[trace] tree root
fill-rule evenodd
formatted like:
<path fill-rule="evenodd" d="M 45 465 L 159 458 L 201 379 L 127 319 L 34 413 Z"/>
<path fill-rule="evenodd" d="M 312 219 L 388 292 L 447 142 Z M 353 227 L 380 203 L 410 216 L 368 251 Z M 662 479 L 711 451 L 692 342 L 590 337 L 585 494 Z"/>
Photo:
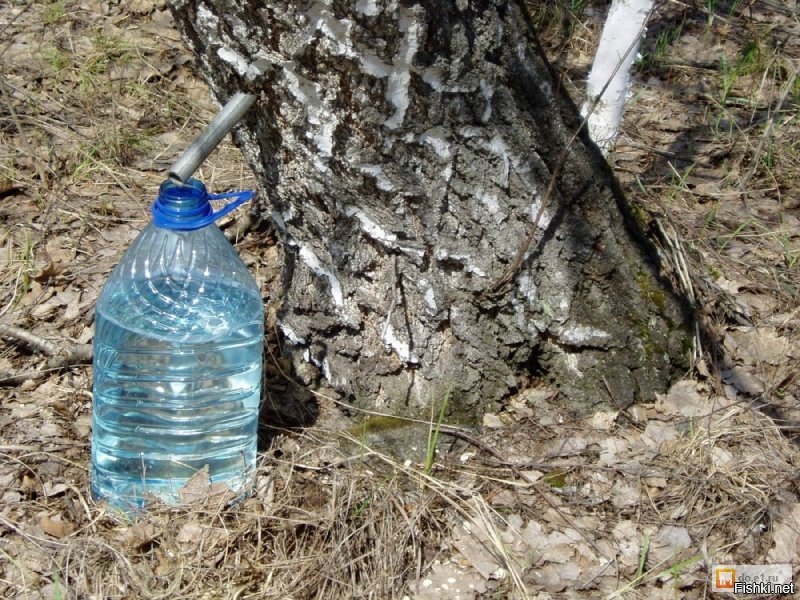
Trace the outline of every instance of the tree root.
<path fill-rule="evenodd" d="M 50 357 L 40 369 L 14 370 L 0 371 L 0 386 L 18 385 L 27 380 L 35 380 L 48 376 L 51 372 L 63 369 L 74 365 L 87 363 L 91 361 L 93 353 L 91 344 L 80 344 L 54 343 L 24 329 L 9 325 L 0 324 L 0 336 L 12 338 L 27 345 Z"/>

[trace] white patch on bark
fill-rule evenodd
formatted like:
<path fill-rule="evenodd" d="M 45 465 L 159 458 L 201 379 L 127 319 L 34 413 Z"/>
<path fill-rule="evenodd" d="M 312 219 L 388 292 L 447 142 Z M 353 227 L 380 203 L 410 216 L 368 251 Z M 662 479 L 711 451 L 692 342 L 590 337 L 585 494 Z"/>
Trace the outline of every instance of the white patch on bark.
<path fill-rule="evenodd" d="M 289 63 L 285 63 L 283 71 L 289 91 L 305 108 L 306 119 L 313 129 L 315 133 L 307 132 L 308 137 L 312 137 L 319 153 L 314 159 L 315 166 L 322 171 L 327 171 L 326 161 L 332 156 L 333 144 L 333 136 L 339 118 L 325 107 L 320 96 L 320 86 L 298 75 L 291 70 Z"/>
<path fill-rule="evenodd" d="M 387 98 L 395 107 L 395 113 L 383 124 L 390 129 L 396 129 L 402 124 L 410 101 L 409 96 L 410 70 L 419 45 L 419 40 L 421 29 L 420 21 L 409 10 L 402 10 L 398 20 L 398 28 L 405 34 L 393 62 L 394 67 L 389 75 L 387 86 Z"/>
<path fill-rule="evenodd" d="M 393 71 L 389 76 L 387 91 L 387 98 L 395 107 L 395 113 L 385 122 L 385 126 L 391 129 L 396 129 L 402 124 L 409 102 L 408 88 L 410 81 L 410 73 L 407 71 Z"/>
<path fill-rule="evenodd" d="M 239 18 L 235 18 L 235 22 L 233 28 L 233 37 L 238 40 L 249 40 L 251 38 L 252 34 L 248 29 L 247 25 Z"/>
<path fill-rule="evenodd" d="M 441 92 L 445 89 L 439 72 L 436 68 L 429 68 L 424 71 L 422 77 L 423 81 L 429 85 L 435 92 Z"/>
<path fill-rule="evenodd" d="M 473 264 L 469 263 L 465 265 L 465 272 L 472 273 L 478 276 L 482 277 L 486 277 L 486 272 L 481 269 Z"/>
<path fill-rule="evenodd" d="M 220 47 L 217 52 L 219 58 L 229 64 L 242 76 L 246 74 L 248 70 L 249 64 L 246 58 L 237 52 L 227 47 Z"/>
<path fill-rule="evenodd" d="M 270 212 L 270 216 L 280 230 L 286 232 L 286 223 L 290 222 L 294 216 L 293 211 L 290 204 L 283 212 L 279 212 L 274 210 Z"/>
<path fill-rule="evenodd" d="M 552 217 L 547 209 L 545 209 L 542 214 L 539 221 L 538 226 L 539 229 L 544 230 L 548 227 Z M 531 221 L 535 220 L 541 205 L 541 198 L 535 198 L 531 205 Z"/>
<path fill-rule="evenodd" d="M 298 75 L 291 70 L 290 63 L 285 63 L 283 70 L 284 76 L 287 81 L 289 91 L 300 103 L 304 105 L 306 113 L 306 118 L 313 124 L 319 124 L 319 119 L 314 115 L 322 109 L 322 105 L 318 91 L 318 85 Z"/>
<path fill-rule="evenodd" d="M 426 69 L 422 74 L 423 81 L 429 85 L 435 92 L 442 93 L 470 93 L 475 91 L 477 86 L 473 84 L 451 85 L 446 85 L 443 81 L 441 68 L 437 66 L 433 66 Z"/>
<path fill-rule="evenodd" d="M 450 160 L 452 156 L 451 146 L 444 133 L 440 127 L 434 127 L 424 132 L 419 138 L 420 142 L 429 144 L 439 157 L 445 160 Z"/>
<path fill-rule="evenodd" d="M 353 25 L 352 21 L 337 19 L 323 3 L 316 2 L 307 13 L 309 19 L 310 33 L 312 34 L 318 30 L 328 39 L 332 42 L 332 52 L 336 55 L 351 57 L 356 56 L 350 36 L 350 31 Z"/>
<path fill-rule="evenodd" d="M 297 345 L 306 345 L 306 340 L 302 337 L 297 335 L 289 326 L 282 322 L 279 322 L 278 325 L 285 336 L 292 344 Z"/>
<path fill-rule="evenodd" d="M 489 85 L 488 83 L 481 79 L 480 84 L 480 88 L 486 102 L 486 106 L 483 113 L 481 117 L 481 121 L 485 123 L 489 121 L 492 113 L 492 107 L 491 103 L 494 92 L 494 88 Z"/>
<path fill-rule="evenodd" d="M 270 216 L 272 220 L 281 231 L 286 232 L 286 223 L 281 214 L 277 211 L 271 211 Z"/>
<path fill-rule="evenodd" d="M 399 358 L 405 362 L 410 363 L 418 362 L 420 360 L 411 351 L 410 345 L 407 341 L 402 339 L 397 336 L 392 325 L 388 324 L 385 329 L 382 338 L 385 344 L 395 352 Z"/>
<path fill-rule="evenodd" d="M 299 256 L 308 267 L 317 275 L 326 277 L 329 281 L 334 304 L 340 307 L 344 306 L 343 295 L 341 285 L 337 277 L 329 270 L 323 267 L 322 263 L 310 247 L 306 245 L 300 246 Z"/>
<path fill-rule="evenodd" d="M 218 26 L 218 19 L 204 4 L 200 4 L 197 9 L 197 13 L 196 14 L 199 27 L 207 31 L 216 31 Z"/>
<path fill-rule="evenodd" d="M 499 202 L 496 195 L 490 192 L 486 192 L 480 191 L 477 195 L 481 202 L 487 209 L 494 219 L 497 224 L 502 223 L 508 216 L 501 210 Z"/>
<path fill-rule="evenodd" d="M 381 227 L 378 223 L 373 220 L 361 209 L 353 206 L 347 206 L 344 211 L 345 215 L 349 217 L 355 216 L 359 221 L 362 229 L 364 233 L 376 241 L 392 248 L 396 247 L 397 236 Z"/>
<path fill-rule="evenodd" d="M 303 353 L 303 360 L 316 366 L 319 367 L 321 366 L 320 362 L 313 357 L 311 355 L 310 349 L 306 348 Z"/>
<path fill-rule="evenodd" d="M 503 163 L 503 167 L 502 184 L 504 188 L 508 186 L 509 177 L 511 166 L 518 175 L 523 176 L 530 172 L 530 168 L 526 160 L 519 156 L 513 154 L 504 140 L 498 136 L 494 136 L 489 140 L 481 140 L 481 145 L 502 159 Z M 464 126 L 459 129 L 459 134 L 465 138 L 483 137 L 486 131 L 482 128 L 471 126 Z"/>
<path fill-rule="evenodd" d="M 428 287 L 425 291 L 423 298 L 426 304 L 431 311 L 435 313 L 438 309 L 435 299 L 434 291 L 432 287 Z"/>
<path fill-rule="evenodd" d="M 438 311 L 438 307 L 435 300 L 435 293 L 427 278 L 422 277 L 417 282 L 418 289 L 423 290 L 423 300 L 428 309 L 431 314 L 436 314 Z"/>
<path fill-rule="evenodd" d="M 482 269 L 471 262 L 471 256 L 463 254 L 451 254 L 446 250 L 442 248 L 437 248 L 434 252 L 434 257 L 439 261 L 447 259 L 456 261 L 462 264 L 465 272 L 474 274 L 483 277 L 487 275 Z"/>
<path fill-rule="evenodd" d="M 532 327 L 528 319 L 526 310 L 519 298 L 515 298 L 510 301 L 515 313 L 515 320 L 518 327 L 521 331 L 525 331 L 527 329 L 532 335 L 537 336 L 538 334 Z"/>
<path fill-rule="evenodd" d="M 315 142 L 320 153 L 324 157 L 332 157 L 333 141 L 333 135 L 337 121 L 334 117 L 332 120 L 322 124 L 318 133 L 314 136 Z"/>
<path fill-rule="evenodd" d="M 579 357 L 575 354 L 569 353 L 564 354 L 566 365 L 569 371 L 570 371 L 580 378 L 584 376 L 583 372 L 578 368 L 579 362 Z"/>
<path fill-rule="evenodd" d="M 558 334 L 559 339 L 569 344 L 574 345 L 596 344 L 610 338 L 610 333 L 590 326 L 582 325 L 575 325 L 562 329 Z"/>
<path fill-rule="evenodd" d="M 604 153 L 608 153 L 613 147 L 618 134 L 625 103 L 630 87 L 630 72 L 641 41 L 640 31 L 653 6 L 654 0 L 613 0 L 603 30 L 597 51 L 587 83 L 587 101 L 581 109 L 584 116 L 594 100 L 608 83 L 608 86 L 588 121 L 590 135 Z"/>
<path fill-rule="evenodd" d="M 442 175 L 446 182 L 449 182 L 452 177 L 453 172 L 453 168 L 451 163 L 445 169 L 442 174 Z"/>
<path fill-rule="evenodd" d="M 535 303 L 537 287 L 531 275 L 527 273 L 521 273 L 518 278 L 518 289 L 521 295 L 528 300 L 529 304 Z"/>
<path fill-rule="evenodd" d="M 510 167 L 509 148 L 499 136 L 494 136 L 489 142 L 488 149 L 503 159 L 503 168 L 502 187 L 508 187 L 508 182 Z"/>
<path fill-rule="evenodd" d="M 330 367 L 330 363 L 327 358 L 323 359 L 321 367 L 324 375 L 328 382 L 335 387 L 347 387 L 347 379 L 344 377 L 338 377 L 334 378 L 332 371 Z"/>
<path fill-rule="evenodd" d="M 354 206 L 345 206 L 343 212 L 348 217 L 354 217 L 358 219 L 362 230 L 367 236 L 379 243 L 389 248 L 398 249 L 408 255 L 413 255 L 419 257 L 424 256 L 424 249 L 411 246 L 405 246 L 399 243 L 396 235 L 384 229 L 361 209 Z"/>
<path fill-rule="evenodd" d="M 396 188 L 386 176 L 381 166 L 372 164 L 364 164 L 359 167 L 359 170 L 371 176 L 375 179 L 378 188 L 384 191 L 392 191 Z"/>
<path fill-rule="evenodd" d="M 374 16 L 378 14 L 379 10 L 377 5 L 376 0 L 358 0 L 355 5 L 356 11 L 366 16 Z"/>
<path fill-rule="evenodd" d="M 362 71 L 372 76 L 381 78 L 386 77 L 391 73 L 391 66 L 383 61 L 371 50 L 367 50 L 360 58 L 360 60 Z"/>

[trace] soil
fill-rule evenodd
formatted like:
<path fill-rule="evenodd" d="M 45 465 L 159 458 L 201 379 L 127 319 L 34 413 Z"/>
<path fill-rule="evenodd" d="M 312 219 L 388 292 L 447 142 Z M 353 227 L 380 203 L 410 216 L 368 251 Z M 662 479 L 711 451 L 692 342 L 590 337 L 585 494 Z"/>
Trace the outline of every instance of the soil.
<path fill-rule="evenodd" d="M 613 164 L 630 200 L 663 250 L 666 273 L 696 302 L 701 322 L 692 370 L 654 403 L 576 420 L 563 410 L 548 389 L 527 389 L 472 431 L 436 426 L 436 414 L 412 427 L 340 406 L 322 389 L 308 390 L 280 355 L 280 338 L 270 334 L 262 450 L 255 495 L 244 503 L 228 507 L 206 479 L 192 480 L 187 507 L 164 507 L 133 517 L 115 513 L 90 498 L 91 366 L 85 359 L 92 340 L 94 302 L 112 267 L 149 218 L 149 206 L 169 166 L 217 111 L 162 1 L 8 2 L 0 8 L 0 334 L 0 591 L 3 598 L 594 598 L 613 594 L 647 598 L 711 598 L 712 563 L 793 563 L 800 569 L 800 493 L 797 482 L 800 381 L 800 123 L 800 29 L 796 1 L 659 3 L 647 34 Z M 538 4 L 531 12 L 547 51 L 579 103 L 606 7 L 600 2 Z M 272 332 L 280 300 L 278 250 L 270 227 L 233 235 L 244 219 L 222 223 L 261 287 Z M 215 192 L 254 186 L 237 149 L 226 141 L 196 174 Z"/>

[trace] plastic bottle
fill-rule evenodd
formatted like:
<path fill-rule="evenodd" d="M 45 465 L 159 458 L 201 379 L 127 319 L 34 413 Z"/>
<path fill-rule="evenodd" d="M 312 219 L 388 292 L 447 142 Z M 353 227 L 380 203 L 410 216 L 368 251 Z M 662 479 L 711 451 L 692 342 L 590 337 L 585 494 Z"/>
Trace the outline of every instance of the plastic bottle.
<path fill-rule="evenodd" d="M 252 197 L 252 191 L 210 196 L 201 182 L 191 179 L 182 185 L 169 180 L 162 184 L 152 208 L 153 220 L 137 237 L 110 276 L 98 299 L 95 318 L 92 447 L 92 494 L 124 510 L 136 509 L 155 496 L 168 503 L 178 503 L 180 489 L 194 474 L 207 466 L 212 483 L 225 483 L 239 498 L 247 495 L 252 487 L 255 467 L 258 414 L 262 374 L 263 330 L 263 303 L 254 278 L 213 221 Z M 208 199 L 231 198 L 235 199 L 215 214 Z"/>

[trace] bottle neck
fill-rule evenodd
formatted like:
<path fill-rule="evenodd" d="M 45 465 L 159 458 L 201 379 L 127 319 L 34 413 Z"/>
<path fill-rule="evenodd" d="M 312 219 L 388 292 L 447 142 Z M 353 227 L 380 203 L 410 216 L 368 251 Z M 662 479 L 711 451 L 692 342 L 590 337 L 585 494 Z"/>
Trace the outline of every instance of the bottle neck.
<path fill-rule="evenodd" d="M 190 179 L 182 184 L 172 180 L 167 180 L 161 185 L 158 196 L 151 206 L 154 226 L 179 231 L 189 231 L 203 228 L 226 215 L 239 206 L 252 199 L 255 194 L 254 190 L 244 190 L 228 192 L 220 194 L 209 194 L 203 183 L 195 179 Z M 227 204 L 219 210 L 215 212 L 209 200 L 230 200 Z"/>
<path fill-rule="evenodd" d="M 172 180 L 166 180 L 160 186 L 158 196 L 152 206 L 153 221 L 156 226 L 174 230 L 192 230 L 206 226 L 213 212 L 206 186 L 197 179 L 189 179 L 183 185 Z"/>

